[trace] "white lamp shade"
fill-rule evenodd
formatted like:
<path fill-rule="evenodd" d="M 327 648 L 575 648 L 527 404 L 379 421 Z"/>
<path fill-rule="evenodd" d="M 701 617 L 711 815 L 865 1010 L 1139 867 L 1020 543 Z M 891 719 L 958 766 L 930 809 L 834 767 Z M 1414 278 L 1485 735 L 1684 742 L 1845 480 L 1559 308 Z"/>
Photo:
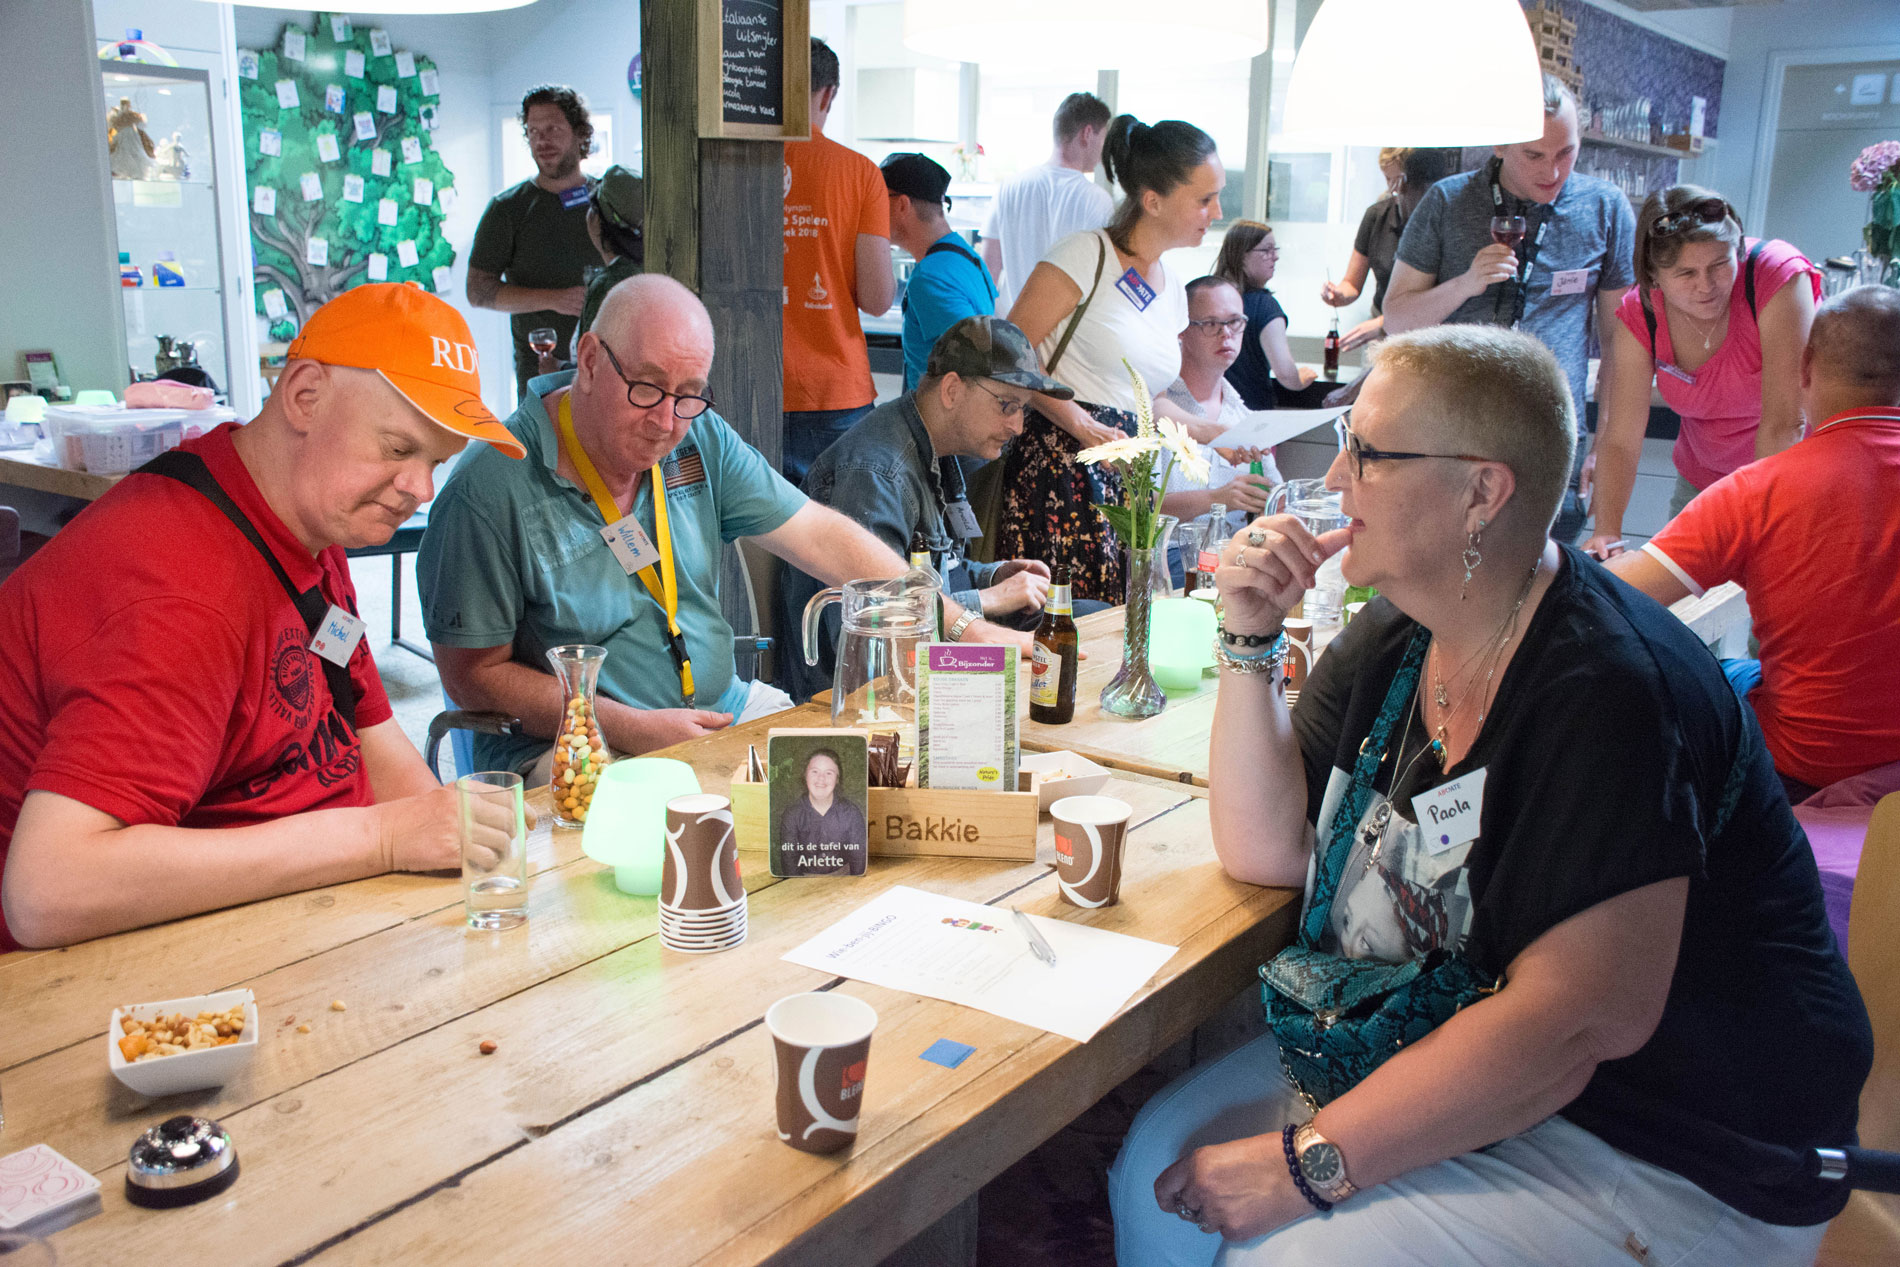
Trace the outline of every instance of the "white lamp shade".
<path fill-rule="evenodd" d="M 445 15 L 492 11 L 523 7 L 535 0 L 352 0 L 346 13 L 351 17 L 381 15 Z M 313 7 L 309 0 L 227 0 L 241 6 L 311 12 Z"/>
<path fill-rule="evenodd" d="M 1529 25 L 1515 0 L 1325 0 L 1305 34 L 1288 84 L 1282 133 L 1285 147 L 1378 146 L 1441 147 L 1503 144 L 1537 139 L 1544 132 L 1541 68 Z"/>
<path fill-rule="evenodd" d="M 955 61 L 1005 67 L 1049 66 L 1110 68 L 1219 62 L 1255 57 L 1268 48 L 1270 0 L 904 0 L 904 45 L 914 52 Z"/>

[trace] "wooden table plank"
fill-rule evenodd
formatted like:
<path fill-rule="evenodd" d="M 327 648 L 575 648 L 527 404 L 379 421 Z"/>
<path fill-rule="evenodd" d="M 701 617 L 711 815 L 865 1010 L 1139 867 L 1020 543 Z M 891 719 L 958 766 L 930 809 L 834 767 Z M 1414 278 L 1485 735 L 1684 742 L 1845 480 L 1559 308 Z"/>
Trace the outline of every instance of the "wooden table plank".
<path fill-rule="evenodd" d="M 1088 913 L 1061 903 L 1046 872 L 1015 900 L 1039 913 L 1156 938 L 1194 929 L 1129 1010 L 1087 1045 L 970 1009 L 849 981 L 836 988 L 869 1001 L 880 1013 L 859 1144 L 841 1157 L 819 1158 L 784 1148 L 773 1133 L 771 1047 L 756 1017 L 693 1060 L 634 1085 L 609 1103 L 365 1228 L 316 1261 L 379 1263 L 441 1258 L 475 1244 L 500 1244 L 516 1229 L 532 1227 L 537 1253 L 583 1262 L 624 1261 L 636 1237 L 642 1263 L 878 1262 L 1204 1017 L 1247 985 L 1256 964 L 1290 935 L 1298 894 L 1243 886 L 1222 874 L 1208 844 L 1205 802 L 1195 799 L 1131 832 L 1123 904 Z M 915 1058 L 934 1038 L 948 1035 L 978 1048 L 955 1072 Z M 804 970 L 797 988 L 829 984 L 824 974 Z"/>
<path fill-rule="evenodd" d="M 34 460 L 29 449 L 0 455 L 0 484 L 10 485 L 87 500 L 95 500 L 123 478 L 123 474 L 97 474 L 70 470 Z"/>
<path fill-rule="evenodd" d="M 298 1254 L 539 1135 L 753 1025 L 771 1000 L 804 987 L 815 974 L 777 957 L 889 883 L 908 882 L 975 900 L 989 900 L 1046 876 L 1053 841 L 1044 839 L 1042 864 L 1014 864 L 963 860 L 875 861 L 864 880 L 825 888 L 836 901 L 813 901 L 816 884 L 774 883 L 753 898 L 751 941 L 719 956 L 688 957 L 661 950 L 645 922 L 626 934 L 632 944 L 552 976 L 539 969 L 539 955 L 528 952 L 541 920 L 531 916 L 528 940 L 510 943 L 515 961 L 472 968 L 501 980 L 516 970 L 541 979 L 479 1008 L 474 1000 L 429 1005 L 423 1031 L 359 1057 L 349 1044 L 315 1062 L 329 1071 L 220 1117 L 234 1133 L 245 1158 L 245 1180 L 219 1201 L 164 1215 L 164 1231 L 241 1240 L 248 1254 L 273 1261 Z M 60 1234 L 57 1245 L 81 1261 L 103 1261 L 133 1250 L 156 1230 L 149 1214 L 124 1205 L 115 1166 L 101 1174 L 107 1185 L 106 1214 Z M 438 989 L 453 996 L 470 970 L 458 909 L 421 920 L 412 935 L 440 939 L 437 967 L 446 965 Z M 389 1040 L 410 1025 L 404 1017 L 383 1018 L 386 1000 L 399 1001 L 425 960 L 363 948 L 357 970 L 395 963 L 397 979 L 363 1005 Z M 1116 790 L 1149 815 L 1190 800 L 1183 790 L 1156 784 L 1123 784 Z M 320 999 L 331 953 L 304 968 L 304 995 Z M 605 883 L 582 862 L 557 871 L 558 883 Z M 473 1054 L 480 1036 L 496 1036 L 502 1049 L 491 1059 Z M 351 988 L 375 991 L 376 983 L 365 977 Z"/>

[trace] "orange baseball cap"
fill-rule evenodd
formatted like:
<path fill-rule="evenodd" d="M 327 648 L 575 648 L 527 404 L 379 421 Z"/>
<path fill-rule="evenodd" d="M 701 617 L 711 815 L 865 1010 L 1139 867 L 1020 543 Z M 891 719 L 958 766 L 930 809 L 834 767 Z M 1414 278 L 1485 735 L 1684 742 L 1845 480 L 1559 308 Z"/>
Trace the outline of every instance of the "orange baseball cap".
<path fill-rule="evenodd" d="M 286 359 L 307 359 L 330 365 L 375 370 L 423 415 L 450 431 L 483 441 L 517 459 L 525 457 L 525 448 L 481 401 L 476 348 L 465 320 L 450 304 L 416 286 L 408 283 L 373 283 L 351 288 L 322 306 L 305 323 L 286 351 Z"/>

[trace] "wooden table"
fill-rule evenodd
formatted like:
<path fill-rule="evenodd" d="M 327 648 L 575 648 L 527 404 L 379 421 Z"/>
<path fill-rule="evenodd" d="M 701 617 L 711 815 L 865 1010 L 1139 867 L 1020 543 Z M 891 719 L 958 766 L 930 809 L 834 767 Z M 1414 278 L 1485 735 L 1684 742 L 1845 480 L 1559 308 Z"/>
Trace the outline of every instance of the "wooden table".
<path fill-rule="evenodd" d="M 90 501 L 95 500 L 123 478 L 123 474 L 96 474 L 65 469 L 49 462 L 36 461 L 30 448 L 0 454 L 0 484 L 26 488 Z"/>
<path fill-rule="evenodd" d="M 159 1246 L 195 1245 L 230 1263 L 876 1263 L 959 1208 L 983 1184 L 1245 989 L 1256 966 L 1290 938 L 1298 894 L 1235 883 L 1214 862 L 1204 799 L 1183 784 L 1117 777 L 1107 789 L 1135 806 L 1121 905 L 1090 913 L 1060 904 L 1049 869 L 1054 849 L 1045 818 L 1036 863 L 931 859 L 875 860 L 863 879 L 774 882 L 760 853 L 741 855 L 751 900 L 749 941 L 723 954 L 687 957 L 658 945 L 654 901 L 618 894 L 607 870 L 580 855 L 580 832 L 552 829 L 546 812 L 528 844 L 533 880 L 528 927 L 497 935 L 467 932 L 456 879 L 397 874 L 284 897 L 60 950 L 0 955 L 0 1070 L 9 1115 L 0 1153 L 45 1141 L 102 1179 L 103 1212 L 52 1237 L 63 1263 L 140 1262 Z M 1086 1045 L 958 1006 L 826 976 L 779 956 L 895 882 L 1110 928 L 1181 947 L 1123 1012 Z M 859 1143 L 834 1158 L 799 1154 L 776 1140 L 766 1006 L 786 994 L 827 987 L 863 997 L 879 1011 Z M 238 987 L 256 991 L 262 1043 L 250 1070 L 223 1089 L 153 1101 L 126 1090 L 108 1074 L 102 1032 L 111 1006 Z M 233 1189 L 202 1205 L 160 1213 L 129 1206 L 123 1195 L 124 1154 L 139 1131 L 179 1111 L 211 1115 L 232 1131 L 244 1169 Z M 716 792 L 767 726 L 757 722 L 673 750 Z M 956 1071 L 918 1059 L 939 1036 L 977 1048 Z M 809 724 L 825 713 L 810 706 L 775 723 Z"/>

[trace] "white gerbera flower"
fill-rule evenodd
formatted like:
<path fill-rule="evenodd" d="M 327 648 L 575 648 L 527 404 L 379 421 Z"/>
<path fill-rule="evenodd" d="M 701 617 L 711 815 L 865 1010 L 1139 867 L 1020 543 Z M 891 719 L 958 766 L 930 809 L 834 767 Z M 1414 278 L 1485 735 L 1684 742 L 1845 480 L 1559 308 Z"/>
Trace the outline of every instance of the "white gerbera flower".
<path fill-rule="evenodd" d="M 1159 440 L 1137 436 L 1118 439 L 1083 450 L 1074 456 L 1076 461 L 1083 464 L 1093 464 L 1103 462 L 1126 464 L 1133 462 L 1145 455 L 1156 453 L 1160 447 Z"/>
<path fill-rule="evenodd" d="M 1200 447 L 1182 425 L 1173 419 L 1164 416 L 1156 420 L 1159 438 L 1186 476 L 1200 484 L 1205 484 L 1209 477 L 1210 465 Z"/>

